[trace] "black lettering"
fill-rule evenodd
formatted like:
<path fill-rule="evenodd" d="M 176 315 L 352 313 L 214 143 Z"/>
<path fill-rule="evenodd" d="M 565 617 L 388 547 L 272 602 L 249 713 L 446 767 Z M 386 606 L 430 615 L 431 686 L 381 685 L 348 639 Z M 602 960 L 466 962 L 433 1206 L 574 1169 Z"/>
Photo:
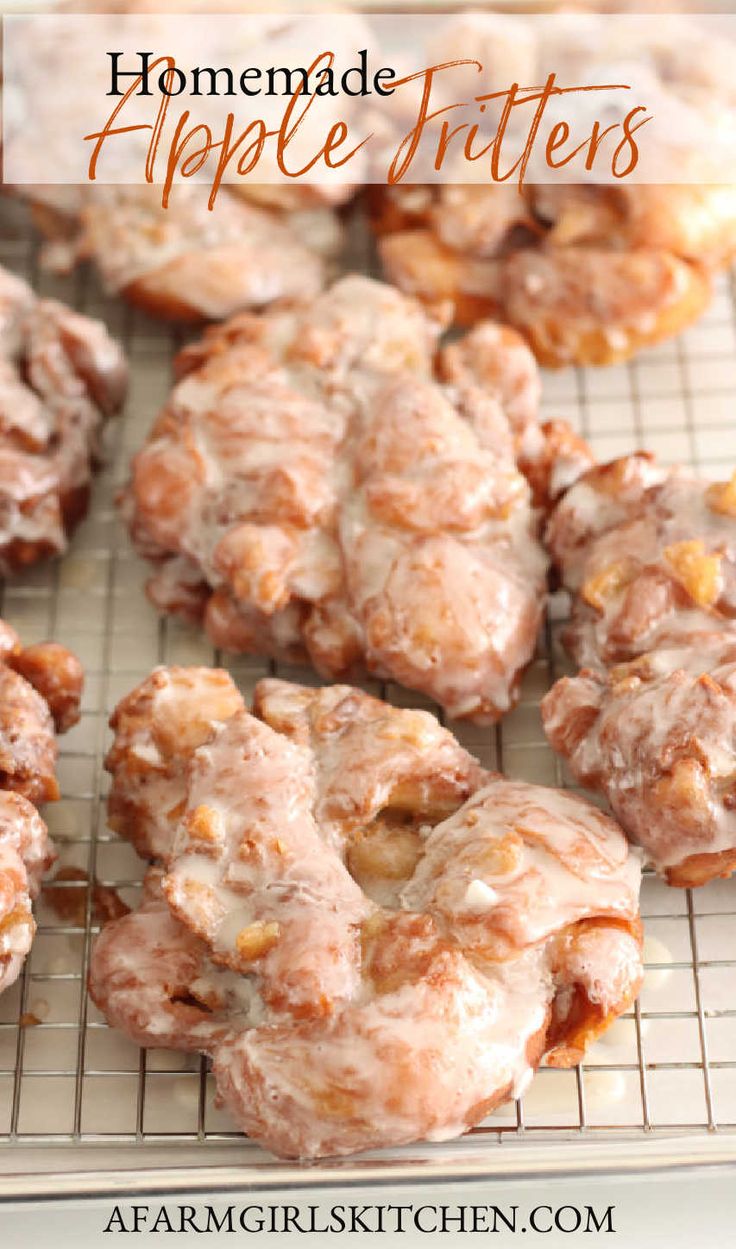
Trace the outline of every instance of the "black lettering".
<path fill-rule="evenodd" d="M 394 92 L 395 88 L 391 87 L 382 87 L 380 84 L 383 79 L 387 79 L 393 82 L 396 78 L 396 71 L 389 67 L 383 67 L 376 72 L 373 79 L 375 92 L 381 96 L 391 96 Z"/>
<path fill-rule="evenodd" d="M 192 72 L 193 85 L 191 89 L 191 94 L 197 96 L 201 95 L 200 80 L 205 75 L 209 75 L 209 87 L 205 94 L 211 96 L 218 96 L 223 95 L 230 96 L 235 95 L 234 77 L 232 70 L 228 67 L 221 67 L 217 69 L 210 67 L 195 67 Z M 225 75 L 228 89 L 220 91 L 217 80 L 220 74 Z"/>
<path fill-rule="evenodd" d="M 207 1232 L 212 1231 L 220 1232 L 224 1230 L 230 1233 L 234 1233 L 233 1218 L 234 1207 L 228 1206 L 220 1219 L 213 1207 L 207 1205 L 207 1221 L 206 1226 L 202 1230 Z"/>
<path fill-rule="evenodd" d="M 551 1218 L 549 1225 L 545 1227 L 540 1225 L 537 1220 L 537 1216 L 541 1212 L 549 1213 L 550 1217 L 552 1214 L 552 1207 L 548 1206 L 540 1206 L 534 1208 L 530 1213 L 529 1221 L 531 1226 L 534 1231 L 544 1234 L 549 1233 L 552 1229 L 552 1223 Z"/>
<path fill-rule="evenodd" d="M 310 1219 L 309 1227 L 304 1230 L 310 1233 L 323 1235 L 328 1233 L 330 1229 L 329 1225 L 319 1223 L 319 1207 L 311 1204 L 308 1208 Z"/>
<path fill-rule="evenodd" d="M 104 1233 L 115 1231 L 127 1232 L 128 1231 L 121 1213 L 120 1207 L 116 1204 L 107 1225 L 103 1229 Z"/>
<path fill-rule="evenodd" d="M 371 91 L 368 85 L 367 68 L 367 49 L 361 49 L 359 52 L 359 64 L 351 67 L 344 72 L 342 76 L 342 88 L 345 94 L 353 97 L 370 95 Z M 358 75 L 359 86 L 355 89 L 351 89 L 350 82 L 353 75 Z"/>
<path fill-rule="evenodd" d="M 307 69 L 302 68 L 290 69 L 282 67 L 269 68 L 267 72 L 268 90 L 268 95 L 279 95 L 294 96 L 299 91 L 305 94 L 309 94 L 309 81 Z M 277 75 L 284 75 L 285 89 L 280 93 L 275 85 Z M 301 79 L 300 85 L 296 89 L 293 85 L 293 79 L 294 75 L 299 75 Z"/>
<path fill-rule="evenodd" d="M 591 1231 L 598 1232 L 604 1231 L 614 1235 L 613 1216 L 614 1206 L 608 1206 L 600 1220 L 592 1207 L 585 1207 L 587 1217 L 585 1229 L 586 1233 Z"/>
<path fill-rule="evenodd" d="M 391 1205 L 387 1208 L 391 1211 L 396 1213 L 398 1217 L 396 1223 L 396 1230 L 399 1234 L 403 1234 L 405 1230 L 404 1215 L 412 1212 L 412 1207 L 409 1205 Z"/>
<path fill-rule="evenodd" d="M 253 90 L 246 85 L 249 78 L 254 78 L 259 84 L 261 77 L 261 70 L 256 67 L 251 67 L 241 72 L 239 80 L 239 85 L 241 93 L 252 97 L 260 94 L 261 90 L 260 85 Z"/>
<path fill-rule="evenodd" d="M 333 1232 L 342 1232 L 346 1230 L 345 1206 L 339 1205 L 332 1208 L 330 1214 L 330 1230 Z"/>
<path fill-rule="evenodd" d="M 476 1233 L 488 1231 L 487 1215 L 488 1211 L 486 1206 L 480 1206 L 474 1205 L 470 1207 L 472 1215 L 472 1221 L 470 1229 L 471 1233 Z"/>
<path fill-rule="evenodd" d="M 183 1232 L 188 1229 L 197 1233 L 201 1230 L 197 1226 L 195 1221 L 196 1217 L 196 1209 L 192 1206 L 183 1206 L 179 1208 L 180 1210 L 180 1216 L 179 1231 Z"/>
<path fill-rule="evenodd" d="M 124 93 L 119 86 L 119 79 L 127 77 L 135 79 L 141 76 L 142 80 L 138 94 L 144 96 L 150 96 L 154 93 L 150 89 L 148 84 L 149 64 L 151 56 L 151 52 L 140 52 L 136 54 L 141 62 L 140 68 L 133 71 L 128 70 L 124 71 L 118 68 L 121 52 L 106 53 L 112 61 L 111 78 L 111 88 L 106 94 L 110 96 L 120 96 Z"/>
<path fill-rule="evenodd" d="M 319 80 L 315 89 L 315 95 L 320 96 L 331 96 L 336 98 L 339 94 L 334 81 L 334 73 L 330 66 L 319 71 Z"/>
<path fill-rule="evenodd" d="M 494 1233 L 498 1231 L 498 1221 L 501 1220 L 507 1230 L 513 1233 L 516 1232 L 518 1207 L 514 1206 L 510 1206 L 511 1215 L 510 1219 L 500 1208 L 493 1206 L 491 1208 L 493 1216 L 493 1223 L 492 1230 Z"/>
<path fill-rule="evenodd" d="M 132 1231 L 137 1233 L 141 1230 L 147 1221 L 149 1210 L 149 1206 L 132 1206 L 131 1211 L 133 1215 L 133 1226 Z"/>
<path fill-rule="evenodd" d="M 451 1223 L 456 1223 L 458 1231 L 465 1233 L 466 1229 L 465 1220 L 465 1208 L 460 1206 L 454 1214 L 450 1214 L 450 1208 L 446 1206 L 440 1206 L 441 1218 L 441 1224 L 439 1230 L 443 1233 L 447 1233 Z"/>
<path fill-rule="evenodd" d="M 555 1224 L 556 1228 L 564 1233 L 569 1234 L 579 1230 L 581 1223 L 581 1213 L 576 1207 L 568 1205 L 558 1208 L 555 1214 Z M 565 1226 L 564 1223 L 569 1221 L 566 1217 L 563 1223 L 562 1216 L 568 1211 L 572 1213 L 573 1219 L 573 1226 Z"/>
<path fill-rule="evenodd" d="M 166 1207 L 160 1206 L 153 1224 L 150 1230 L 152 1234 L 162 1230 L 173 1233 L 174 1229 L 170 1221 Z"/>
<path fill-rule="evenodd" d="M 177 96 L 187 89 L 187 79 L 185 74 L 182 70 L 177 68 L 173 64 L 159 75 L 158 82 L 159 89 L 162 94 L 169 97 Z M 178 88 L 174 89 L 174 82 L 178 82 Z"/>
<path fill-rule="evenodd" d="M 283 1216 L 282 1231 L 285 1233 L 293 1229 L 300 1233 L 301 1229 L 299 1223 L 299 1209 L 295 1206 L 283 1206 Z"/>
<path fill-rule="evenodd" d="M 432 1234 L 437 1232 L 437 1228 L 436 1207 L 428 1205 L 424 1205 L 417 1208 L 414 1213 L 414 1225 L 419 1232 L 426 1234 Z M 427 1211 L 431 1212 L 435 1217 L 431 1226 L 424 1226 L 420 1216 Z"/>
<path fill-rule="evenodd" d="M 372 1210 L 373 1206 L 364 1206 L 360 1208 L 351 1207 L 351 1232 L 362 1231 L 369 1232 L 372 1230 L 370 1226 L 364 1222 L 364 1216 Z"/>
<path fill-rule="evenodd" d="M 247 1206 L 240 1211 L 239 1219 L 239 1223 L 242 1230 L 248 1233 L 256 1233 L 264 1231 L 265 1223 L 262 1206 Z M 248 1225 L 245 1220 L 247 1215 L 253 1211 L 257 1212 L 258 1218 L 256 1225 Z"/>

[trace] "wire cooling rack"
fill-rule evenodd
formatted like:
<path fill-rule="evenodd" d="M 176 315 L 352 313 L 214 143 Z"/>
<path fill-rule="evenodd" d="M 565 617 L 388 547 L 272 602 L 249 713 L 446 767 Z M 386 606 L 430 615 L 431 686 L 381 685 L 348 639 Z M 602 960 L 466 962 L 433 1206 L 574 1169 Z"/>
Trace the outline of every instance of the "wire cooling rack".
<path fill-rule="evenodd" d="M 460 1143 L 414 1147 L 306 1170 L 275 1162 L 243 1138 L 216 1104 L 205 1060 L 171 1051 L 142 1052 L 106 1024 L 84 991 L 91 942 L 97 927 L 93 882 L 112 887 L 134 905 L 143 866 L 131 847 L 107 830 L 105 822 L 107 719 L 116 701 L 159 662 L 193 664 L 221 661 L 195 629 L 157 617 L 143 595 L 144 566 L 132 553 L 114 512 L 113 496 L 170 385 L 170 358 L 180 344 L 176 333 L 103 296 L 87 271 L 62 280 L 39 270 L 38 248 L 21 205 L 6 201 L 0 209 L 0 261 L 30 279 L 38 290 L 105 319 L 130 353 L 132 384 L 127 410 L 108 430 L 107 466 L 96 481 L 92 509 L 64 560 L 42 566 L 3 588 L 0 611 L 28 643 L 54 637 L 74 649 L 84 661 L 87 677 L 81 722 L 62 740 L 59 767 L 62 799 L 45 812 L 65 874 L 80 876 L 45 890 L 36 908 L 38 933 L 21 979 L 0 997 L 0 1196 L 131 1189 L 257 1184 L 355 1182 L 403 1176 L 416 1180 L 503 1173 L 660 1165 L 736 1158 L 736 883 L 720 881 L 693 893 L 670 889 L 649 875 L 643 887 L 647 973 L 640 1000 L 574 1071 L 541 1071 L 522 1101 L 503 1107 Z M 544 414 L 567 417 L 603 458 L 646 446 L 667 462 L 690 461 L 706 474 L 720 473 L 736 451 L 734 407 L 736 388 L 736 303 L 731 280 L 723 280 L 708 314 L 687 333 L 619 368 L 548 373 L 544 380 Z M 556 642 L 558 605 L 554 603 L 518 708 L 493 730 L 459 726 L 458 737 L 484 762 L 516 777 L 552 784 L 572 784 L 543 740 L 537 702 L 566 663 Z M 227 664 L 246 695 L 270 667 L 262 661 L 242 657 Z M 365 232 L 353 223 L 352 267 L 371 268 Z M 393 685 L 377 691 L 404 706 L 423 701 Z M 310 683 L 314 673 L 281 667 L 282 675 Z"/>

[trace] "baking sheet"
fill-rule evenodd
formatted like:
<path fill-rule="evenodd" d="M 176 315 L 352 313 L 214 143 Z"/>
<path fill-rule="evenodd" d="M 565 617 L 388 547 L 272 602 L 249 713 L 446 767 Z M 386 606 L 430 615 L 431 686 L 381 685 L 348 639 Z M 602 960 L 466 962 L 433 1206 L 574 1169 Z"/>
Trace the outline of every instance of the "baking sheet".
<path fill-rule="evenodd" d="M 171 1189 L 198 1174 L 202 1184 L 217 1174 L 263 1183 L 318 1183 L 321 1178 L 452 1177 L 475 1172 L 555 1171 L 567 1167 L 672 1165 L 673 1161 L 736 1159 L 736 884 L 723 881 L 694 892 L 674 890 L 648 875 L 643 888 L 647 974 L 637 1009 L 616 1024 L 576 1071 L 541 1071 L 523 1099 L 500 1109 L 463 1141 L 448 1145 L 422 1145 L 304 1171 L 274 1161 L 236 1132 L 227 1114 L 217 1109 L 205 1060 L 171 1051 L 142 1052 L 106 1024 L 83 990 L 94 927 L 92 891 L 77 882 L 59 888 L 77 892 L 62 916 L 46 894 L 37 905 L 38 934 L 20 981 L 0 997 L 0 1174 L 0 1193 L 86 1191 L 103 1188 L 111 1171 L 122 1167 L 133 1190 L 153 1181 Z M 143 867 L 133 850 L 106 829 L 103 757 L 109 738 L 107 719 L 116 701 L 158 663 L 223 663 L 196 629 L 157 617 L 142 593 L 146 567 L 134 556 L 115 514 L 113 496 L 170 385 L 170 363 L 182 335 L 104 296 L 88 271 L 60 279 L 39 271 L 38 246 L 21 205 L 6 201 L 0 208 L 0 262 L 29 278 L 38 289 L 105 320 L 130 353 L 132 384 L 126 411 L 108 430 L 106 467 L 96 481 L 92 509 L 64 560 L 41 566 L 3 588 L 0 612 L 29 643 L 52 637 L 75 649 L 88 675 L 81 721 L 60 743 L 61 800 L 44 813 L 59 850 L 59 862 L 115 888 L 133 905 Z M 720 475 L 733 458 L 736 379 L 736 316 L 733 278 L 726 276 L 707 315 L 683 336 L 616 368 L 545 373 L 543 415 L 568 418 L 604 458 L 646 446 L 666 462 L 690 462 L 706 475 Z M 502 767 L 510 776 L 551 784 L 570 783 L 542 738 L 538 700 L 566 664 L 555 639 L 564 602 L 555 602 L 517 708 L 495 729 L 458 726 L 458 737 L 488 766 Z M 261 676 L 276 669 L 265 661 L 241 657 L 225 661 L 246 695 Z M 356 219 L 351 230 L 351 267 L 372 270 L 363 223 Z M 400 705 L 431 705 L 397 686 L 369 687 Z M 278 665 L 279 676 L 315 683 L 313 672 Z"/>

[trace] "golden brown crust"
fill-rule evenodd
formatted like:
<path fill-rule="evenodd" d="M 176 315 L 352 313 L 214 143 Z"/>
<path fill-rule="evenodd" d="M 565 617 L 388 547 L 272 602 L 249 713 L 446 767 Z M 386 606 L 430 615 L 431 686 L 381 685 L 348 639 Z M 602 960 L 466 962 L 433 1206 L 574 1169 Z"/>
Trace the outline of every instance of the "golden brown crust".
<path fill-rule="evenodd" d="M 542 423 L 540 427 L 541 445 L 534 445 L 530 452 L 520 451 L 519 466 L 530 484 L 535 504 L 547 512 L 563 492 L 589 467 L 594 463 L 594 456 L 590 447 L 565 421 L 553 420 Z"/>
<path fill-rule="evenodd" d="M 529 194 L 535 217 L 524 199 L 515 204 L 508 187 L 445 187 L 375 188 L 369 206 L 386 274 L 402 289 L 429 303 L 437 297 L 453 301 L 455 322 L 470 326 L 483 317 L 494 316 L 518 328 L 544 366 L 614 364 L 681 330 L 701 314 L 711 295 L 711 271 L 729 260 L 736 240 L 736 201 L 729 187 L 533 187 Z"/>
<path fill-rule="evenodd" d="M 146 875 L 142 903 L 136 910 L 108 922 L 93 945 L 88 981 L 89 995 L 111 1024 L 122 1030 L 140 1046 L 174 1047 L 189 1051 L 209 1051 L 236 1026 L 246 1026 L 247 1018 L 239 1020 L 234 978 L 217 971 L 211 962 L 205 945 L 170 914 L 160 888 L 161 870 L 152 867 Z"/>
<path fill-rule="evenodd" d="M 185 788 L 186 769 L 194 749 L 208 739 L 216 723 L 224 721 L 243 706 L 243 700 L 229 675 L 221 670 L 171 667 L 158 669 L 119 702 L 109 722 L 116 735 L 105 760 L 105 768 L 114 776 L 108 800 L 108 822 L 114 830 L 131 841 L 143 857 L 163 859 L 168 855 Z"/>
<path fill-rule="evenodd" d="M 17 792 L 35 804 L 57 799 L 59 792 L 55 772 L 57 749 L 53 721 L 60 732 L 77 722 L 83 681 L 81 663 L 65 648 L 53 643 L 44 643 L 25 649 L 17 641 L 0 665 L 0 788 Z M 6 637 L 11 645 L 15 635 L 11 634 Z"/>
<path fill-rule="evenodd" d="M 61 729 L 71 726 L 78 717 L 82 680 L 81 665 L 66 649 L 49 643 L 23 649 L 15 631 L 0 619 L 0 991 L 12 984 L 18 975 L 36 930 L 31 908 L 43 874 L 55 858 L 45 825 L 32 805 L 56 799 L 60 795 L 55 773 L 57 750 L 52 713 Z"/>
<path fill-rule="evenodd" d="M 540 363 L 546 367 L 559 367 L 573 363 L 584 366 L 611 365 L 622 362 L 643 349 L 682 331 L 702 314 L 711 296 L 711 283 L 706 271 L 667 252 L 644 251 L 622 253 L 586 251 L 582 249 L 554 249 L 545 253 L 519 252 L 504 264 L 503 280 L 505 291 L 504 312 L 512 324 L 523 333 Z"/>
<path fill-rule="evenodd" d="M 393 707 L 350 687 L 310 688 L 268 678 L 255 689 L 255 718 L 229 702 L 214 717 L 209 703 L 224 674 L 161 670 L 125 699 L 113 717 L 117 738 L 109 757 L 116 817 L 126 799 L 138 813 L 136 830 L 167 827 L 168 869 L 138 911 L 108 926 L 92 951 L 90 992 L 109 1019 L 142 1045 L 176 1044 L 210 1053 L 219 1096 L 249 1135 L 283 1157 L 316 1157 L 461 1133 L 524 1085 L 546 1053 L 553 1065 L 570 1066 L 607 1024 L 630 1005 L 641 979 L 641 929 L 638 918 L 639 862 L 614 823 L 590 804 L 569 794 L 514 782 L 483 771 L 428 713 Z"/>
<path fill-rule="evenodd" d="M 566 587 L 575 595 L 570 626 L 565 631 L 565 642 L 576 660 L 584 666 L 613 665 L 702 633 L 718 634 L 736 620 L 736 515 L 729 501 L 734 490 L 730 482 L 707 483 L 681 468 L 660 468 L 651 457 L 639 452 L 585 472 L 560 501 L 547 524 L 546 541 Z"/>
<path fill-rule="evenodd" d="M 545 444 L 537 419 L 539 385 L 534 358 L 513 330 L 479 326 L 466 350 L 448 350 L 438 364 L 452 384 L 433 380 L 440 316 L 382 283 L 349 274 L 311 303 L 258 316 L 242 314 L 207 331 L 199 343 L 184 349 L 177 363 L 179 382 L 135 460 L 121 502 L 135 546 L 157 566 L 147 592 L 156 605 L 201 620 L 215 646 L 299 663 L 308 658 L 326 680 L 358 676 L 361 671 L 400 682 L 430 696 L 455 717 L 491 722 L 511 706 L 517 695 L 519 675 L 534 651 L 545 587 L 545 557 L 537 538 L 538 518 L 514 453 L 532 466 Z"/>
<path fill-rule="evenodd" d="M 560 1020 L 553 1016 L 547 1035 L 546 1065 L 556 1068 L 570 1068 L 579 1064 L 592 1044 L 603 1034 L 612 1023 L 633 1005 L 640 991 L 643 980 L 643 966 L 638 973 L 622 984 L 620 994 L 613 1005 L 593 1001 L 588 989 L 580 983 L 575 985 L 571 1000 L 566 1000 L 564 1017 Z M 607 921 L 582 920 L 561 936 L 560 943 L 562 950 L 567 941 L 574 944 L 580 937 L 595 928 L 613 927 L 629 935 L 637 945 L 639 952 L 643 950 L 644 931 L 640 918 L 631 920 Z"/>
<path fill-rule="evenodd" d="M 270 206 L 261 206 L 222 187 L 214 212 L 208 208 L 208 190 L 204 186 L 178 186 L 164 211 L 158 187 L 99 187 L 84 199 L 82 244 L 100 271 L 104 284 L 150 314 L 178 321 L 222 320 L 244 309 L 256 309 L 276 302 L 305 299 L 316 295 L 324 283 L 326 257 L 339 246 L 340 230 L 329 207 L 316 207 L 306 214 L 309 222 L 303 221 L 300 212 L 276 211 Z"/>
<path fill-rule="evenodd" d="M 57 749 L 53 731 L 53 722 L 46 702 L 21 675 L 4 666 L 0 671 L 0 788 L 20 793 L 36 805 L 58 798 L 59 792 L 55 771 Z"/>
<path fill-rule="evenodd" d="M 162 290 L 158 287 L 155 278 L 142 277 L 126 284 L 121 290 L 121 295 L 127 302 L 147 315 L 156 318 L 161 318 L 175 323 L 190 324 L 201 322 L 202 314 L 195 303 L 189 302 L 184 295 L 176 296 L 170 291 Z"/>
<path fill-rule="evenodd" d="M 25 957 L 30 949 L 35 930 L 31 907 L 38 891 L 42 875 L 53 862 L 55 855 L 49 840 L 46 827 L 34 807 L 18 793 L 0 791 L 0 992 L 12 984 L 19 974 Z"/>
<path fill-rule="evenodd" d="M 694 635 L 690 653 L 686 646 L 658 649 L 603 673 L 585 668 L 575 677 L 559 680 L 542 702 L 542 718 L 551 745 L 568 760 L 575 779 L 606 796 L 623 827 L 640 844 L 669 883 L 689 887 L 733 871 L 736 837 L 736 798 L 733 781 L 733 728 L 736 716 L 733 676 L 736 659 L 736 639 L 729 634 Z"/>
<path fill-rule="evenodd" d="M 23 649 L 9 661 L 11 666 L 40 693 L 47 704 L 52 715 L 57 732 L 63 732 L 72 727 L 79 719 L 84 676 L 82 665 L 75 655 L 66 648 L 57 643 L 46 642 Z"/>
<path fill-rule="evenodd" d="M 101 324 L 51 300 L 37 298 L 26 283 L 0 268 L 0 522 L 0 570 L 5 576 L 66 548 L 67 538 L 87 510 L 90 477 L 97 464 L 99 436 L 104 419 L 119 409 L 124 398 L 128 374 L 122 352 Z"/>
<path fill-rule="evenodd" d="M 550 519 L 546 536 L 566 587 L 574 594 L 571 620 L 563 633 L 565 644 L 582 667 L 577 676 L 561 678 L 542 700 L 541 712 L 548 740 L 568 761 L 575 779 L 605 795 L 622 825 L 671 884 L 688 888 L 734 871 L 736 836 L 736 629 L 736 480 L 707 483 L 679 469 L 659 468 L 649 456 L 639 454 L 590 470 L 567 492 Z"/>
<path fill-rule="evenodd" d="M 715 853 L 706 853 L 688 856 L 681 864 L 666 869 L 665 876 L 667 883 L 675 887 L 686 888 L 698 887 L 713 880 L 730 877 L 736 870 L 736 848 Z"/>
<path fill-rule="evenodd" d="M 474 263 L 463 258 L 426 230 L 409 230 L 387 235 L 379 241 L 379 252 L 387 277 L 401 289 L 430 306 L 439 301 L 448 301 L 453 309 L 453 319 L 459 326 L 471 327 L 481 320 L 503 318 L 503 303 L 500 292 L 502 272 L 500 262 L 489 261 Z"/>

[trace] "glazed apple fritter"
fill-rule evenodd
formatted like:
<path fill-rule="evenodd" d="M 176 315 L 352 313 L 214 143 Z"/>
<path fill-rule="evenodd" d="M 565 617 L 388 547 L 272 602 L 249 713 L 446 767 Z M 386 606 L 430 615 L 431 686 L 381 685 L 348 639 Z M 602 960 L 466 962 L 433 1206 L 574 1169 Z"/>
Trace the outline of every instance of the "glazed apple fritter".
<path fill-rule="evenodd" d="M 663 469 L 642 453 L 591 470 L 572 487 L 553 512 L 548 527 L 548 542 L 564 583 L 574 594 L 571 622 L 562 636 L 574 658 L 584 666 L 577 676 L 560 680 L 542 701 L 542 714 L 549 741 L 568 761 L 577 780 L 605 795 L 625 830 L 641 845 L 670 884 L 691 887 L 736 869 L 736 689 L 736 490 L 733 482 L 706 483 L 679 469 Z"/>
<path fill-rule="evenodd" d="M 99 436 L 104 419 L 118 410 L 126 394 L 127 370 L 122 352 L 101 323 L 81 315 L 55 301 L 37 298 L 25 282 L 4 270 L 0 270 L 0 385 L 3 397 L 0 421 L 0 572 L 6 576 L 44 557 L 65 551 L 68 536 L 87 510 L 91 474 L 99 453 Z"/>
<path fill-rule="evenodd" d="M 315 1157 L 461 1133 L 523 1087 L 542 1058 L 561 1067 L 578 1062 L 589 1042 L 631 1002 L 640 984 L 639 861 L 614 822 L 582 799 L 486 773 L 428 713 L 394 708 L 346 685 L 312 689 L 270 679 L 259 683 L 251 716 L 225 674 L 203 669 L 159 669 L 124 700 L 114 717 L 116 740 L 108 760 L 115 827 L 143 848 L 154 830 L 164 869 L 149 879 L 142 909 L 106 927 L 93 952 L 90 987 L 107 1018 L 142 1044 L 180 1044 L 211 1053 L 219 1095 L 248 1134 L 282 1156 Z"/>
<path fill-rule="evenodd" d="M 82 668 L 75 656 L 56 643 L 42 643 L 23 649 L 15 630 L 0 620 L 0 991 L 15 982 L 36 932 L 31 908 L 43 875 L 56 857 L 45 825 L 35 806 L 60 796 L 55 771 L 57 752 L 55 729 L 62 732 L 78 721 L 83 679 Z"/>
<path fill-rule="evenodd" d="M 538 513 L 520 466 L 529 474 L 538 503 L 546 503 L 591 462 L 587 448 L 559 423 L 540 428 L 536 419 L 537 374 L 533 359 L 516 334 L 487 325 L 434 358 L 442 321 L 391 288 L 353 275 L 343 279 L 310 305 L 257 317 L 243 315 L 213 330 L 179 357 L 180 379 L 135 461 L 121 502 L 134 544 L 156 567 L 147 592 L 157 607 L 201 621 L 216 646 L 313 664 L 322 677 L 338 681 L 367 671 L 430 695 L 454 717 L 491 722 L 514 704 L 521 672 L 532 656 L 544 604 L 546 558 L 537 538 Z"/>

